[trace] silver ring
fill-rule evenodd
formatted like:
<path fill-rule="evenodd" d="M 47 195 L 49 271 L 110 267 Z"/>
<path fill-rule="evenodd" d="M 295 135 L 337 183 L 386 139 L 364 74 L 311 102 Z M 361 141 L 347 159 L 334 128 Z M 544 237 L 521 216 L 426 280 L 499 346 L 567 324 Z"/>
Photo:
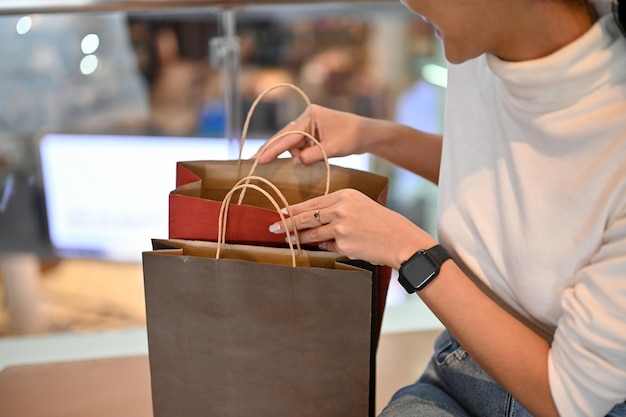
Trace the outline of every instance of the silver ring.
<path fill-rule="evenodd" d="M 322 223 L 320 215 L 320 211 L 319 209 L 314 211 L 314 217 L 317 222 L 321 225 Z"/>

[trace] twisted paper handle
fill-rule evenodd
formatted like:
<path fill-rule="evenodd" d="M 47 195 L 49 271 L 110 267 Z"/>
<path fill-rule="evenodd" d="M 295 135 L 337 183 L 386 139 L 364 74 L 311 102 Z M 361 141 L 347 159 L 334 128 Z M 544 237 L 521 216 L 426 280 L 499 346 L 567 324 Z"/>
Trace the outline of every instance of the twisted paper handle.
<path fill-rule="evenodd" d="M 330 164 L 327 155 L 319 141 L 315 137 L 308 133 L 303 131 L 289 131 L 273 137 L 266 142 L 259 151 L 257 158 L 254 161 L 249 172 L 248 177 L 252 176 L 259 162 L 260 158 L 266 150 L 270 148 L 275 142 L 284 137 L 293 134 L 300 134 L 310 139 L 310 141 L 318 147 L 322 154 L 326 168 L 326 181 L 324 195 L 328 194 L 330 189 L 330 177 L 331 179 Z M 239 197 L 238 204 L 242 204 L 243 199 L 245 196 L 245 189 L 243 189 Z M 245 182 L 249 184 L 249 180 Z"/>
<path fill-rule="evenodd" d="M 296 256 L 290 234 L 288 231 L 287 221 L 275 199 L 264 189 L 254 184 L 250 184 L 249 181 L 256 180 L 263 182 L 271 187 L 280 198 L 288 212 L 290 218 L 292 217 L 289 206 L 284 196 L 277 187 L 268 180 L 264 178 L 256 176 L 248 176 L 240 180 L 227 194 L 224 199 L 220 208 L 220 212 L 218 220 L 218 242 L 216 254 L 216 259 L 219 259 L 222 247 L 226 244 L 225 240 L 228 212 L 228 208 L 233 195 L 236 191 L 250 188 L 258 191 L 264 195 L 273 205 L 278 213 L 285 228 L 287 236 L 287 240 L 292 256 L 292 266 L 296 268 Z M 298 250 L 298 254 L 302 256 L 302 251 L 298 232 L 295 227 L 293 233 L 295 237 L 296 246 Z"/>
<path fill-rule="evenodd" d="M 315 123 L 311 109 L 311 102 L 308 96 L 301 89 L 290 83 L 280 83 L 270 87 L 261 93 L 260 93 L 251 106 L 246 117 L 243 128 L 240 143 L 239 155 L 238 160 L 241 161 L 243 147 L 247 136 L 251 118 L 259 102 L 270 92 L 276 89 L 284 87 L 290 88 L 299 93 L 307 104 L 307 110 L 309 111 L 311 135 L 315 136 Z"/>

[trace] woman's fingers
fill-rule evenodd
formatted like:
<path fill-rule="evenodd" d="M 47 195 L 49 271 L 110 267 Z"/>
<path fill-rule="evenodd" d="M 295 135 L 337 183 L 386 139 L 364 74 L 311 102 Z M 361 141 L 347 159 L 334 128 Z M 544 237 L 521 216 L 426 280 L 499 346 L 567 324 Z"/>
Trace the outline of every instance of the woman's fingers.
<path fill-rule="evenodd" d="M 261 148 L 251 158 L 254 159 L 259 158 L 259 163 L 267 163 L 277 158 L 281 154 L 286 151 L 289 151 L 293 156 L 297 156 L 300 148 L 305 140 L 305 136 L 295 133 L 291 135 L 288 135 L 273 143 L 261 153 Z"/>
<path fill-rule="evenodd" d="M 290 152 L 296 164 L 310 165 L 324 159 L 324 154 L 316 144 L 312 143 L 311 139 L 302 134 L 297 132 L 304 132 L 309 134 L 319 141 L 328 157 L 334 156 L 329 153 L 327 148 L 329 144 L 327 138 L 322 137 L 320 125 L 325 124 L 332 123 L 332 118 L 335 113 L 321 110 L 319 106 L 313 105 L 297 118 L 289 123 L 285 126 L 272 137 L 275 138 L 282 135 L 286 135 L 271 144 L 269 148 L 262 153 L 259 151 L 252 158 L 258 158 L 259 163 L 266 163 L 275 159 L 281 154 L 286 151 Z M 312 116 L 316 123 L 311 124 Z M 323 118 L 327 118 L 330 120 L 319 120 Z"/>
<path fill-rule="evenodd" d="M 331 241 L 335 239 L 335 235 L 337 226 L 337 211 L 341 205 L 340 202 L 344 198 L 346 193 L 355 192 L 355 190 L 339 190 L 339 191 L 326 195 L 314 198 L 301 203 L 290 206 L 289 209 L 283 209 L 283 214 L 291 216 L 287 220 L 287 230 L 282 222 L 277 222 L 269 227 L 270 232 L 277 234 L 282 234 L 287 232 L 292 233 L 295 228 L 298 232 L 301 243 L 324 242 L 323 249 Z M 291 238 L 295 243 L 295 236 Z"/>
<path fill-rule="evenodd" d="M 259 159 L 259 163 L 266 163 L 275 159 L 281 154 L 286 151 L 289 151 L 293 157 L 298 157 L 300 150 L 308 145 L 308 139 L 300 133 L 294 133 L 293 134 L 287 135 L 270 145 L 268 149 L 263 152 Z M 293 131 L 303 131 L 309 133 L 310 127 L 310 117 L 306 111 L 296 119 L 292 121 L 285 126 L 272 137 L 275 137 Z M 259 157 L 260 150 L 251 158 L 253 159 Z"/>
<path fill-rule="evenodd" d="M 288 231 L 291 237 L 292 242 L 295 243 L 295 235 L 293 235 L 294 227 L 298 232 L 301 243 L 326 242 L 334 238 L 333 234 L 334 232 L 331 226 L 329 226 L 330 222 L 324 224 L 324 210 L 317 209 L 300 213 L 287 219 L 287 231 L 286 231 L 282 222 L 278 222 L 270 226 L 269 231 L 276 234 L 284 234 Z"/>
<path fill-rule="evenodd" d="M 331 207 L 338 199 L 337 193 L 330 194 L 314 198 L 301 203 L 292 205 L 288 208 L 283 208 L 283 214 L 292 216 L 287 221 L 288 227 L 288 231 L 293 231 L 293 229 L 302 230 L 318 227 L 327 224 L 331 222 L 331 215 L 330 211 Z M 284 226 L 281 221 L 270 226 L 271 233 L 285 233 Z"/>

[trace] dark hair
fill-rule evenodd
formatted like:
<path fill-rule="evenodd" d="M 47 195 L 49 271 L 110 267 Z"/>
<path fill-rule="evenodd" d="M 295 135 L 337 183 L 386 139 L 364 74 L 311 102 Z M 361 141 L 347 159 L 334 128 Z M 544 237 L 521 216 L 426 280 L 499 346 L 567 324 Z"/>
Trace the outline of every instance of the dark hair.
<path fill-rule="evenodd" d="M 618 26 L 624 36 L 626 36 L 626 0 L 612 0 L 612 5 L 613 15 Z"/>

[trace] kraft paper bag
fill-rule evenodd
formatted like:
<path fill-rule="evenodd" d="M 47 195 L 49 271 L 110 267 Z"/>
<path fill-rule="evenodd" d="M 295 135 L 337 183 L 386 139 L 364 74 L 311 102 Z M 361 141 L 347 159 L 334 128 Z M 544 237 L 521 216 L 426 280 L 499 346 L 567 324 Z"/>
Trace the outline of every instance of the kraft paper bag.
<path fill-rule="evenodd" d="M 375 367 L 375 345 L 373 341 L 377 304 L 374 296 L 377 286 L 371 271 L 343 263 L 336 253 L 303 251 L 294 265 L 290 249 L 242 245 L 227 245 L 216 260 L 217 243 L 167 239 L 153 241 L 154 250 L 143 254 L 149 354 L 154 417 L 201 416 L 238 417 L 261 416 L 284 417 L 365 417 L 374 415 Z"/>
<path fill-rule="evenodd" d="M 222 200 L 235 184 L 241 179 L 249 175 L 254 161 L 250 160 L 208 161 L 182 161 L 177 163 L 176 170 L 177 186 L 169 195 L 169 237 L 175 239 L 183 239 L 217 241 L 217 222 Z M 232 205 L 226 240 L 231 243 L 256 244 L 285 246 L 284 236 L 272 234 L 268 229 L 269 225 L 279 220 L 279 216 L 269 202 L 257 193 L 246 193 L 242 205 Z M 325 194 L 327 166 L 322 162 L 309 166 L 296 166 L 291 159 L 285 158 L 256 166 L 254 175 L 265 178 L 277 186 L 291 205 Z M 372 173 L 338 166 L 330 164 L 329 192 L 347 188 L 352 188 L 360 191 L 382 204 L 386 203 L 389 178 Z"/>

